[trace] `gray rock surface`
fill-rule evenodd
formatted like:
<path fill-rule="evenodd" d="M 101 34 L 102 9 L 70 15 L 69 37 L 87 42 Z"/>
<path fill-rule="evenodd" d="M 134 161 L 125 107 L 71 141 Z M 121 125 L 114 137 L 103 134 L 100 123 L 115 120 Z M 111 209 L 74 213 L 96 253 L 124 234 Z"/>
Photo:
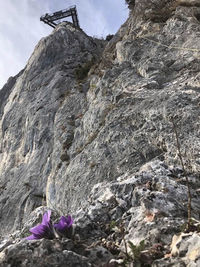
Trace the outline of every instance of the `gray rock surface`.
<path fill-rule="evenodd" d="M 5 106 L 10 93 L 11 93 L 12 89 L 13 88 L 15 84 L 17 79 L 23 74 L 23 70 L 21 71 L 14 77 L 10 77 L 7 82 L 0 91 L 0 116 L 2 117 L 4 110 L 4 106 Z"/>
<path fill-rule="evenodd" d="M 196 233 L 183 233 L 177 236 L 175 235 L 172 240 L 171 249 L 171 257 L 168 257 L 164 259 L 156 260 L 153 264 L 154 267 L 159 266 L 172 266 L 172 264 L 175 266 L 181 266 L 198 267 L 200 264 L 200 237 L 199 233 L 194 232 Z"/>
<path fill-rule="evenodd" d="M 199 136 L 200 132 L 199 121 L 200 112 L 199 105 L 200 100 L 199 89 L 199 65 L 198 52 L 187 50 L 191 48 L 200 49 L 198 33 L 200 29 L 198 20 L 193 16 L 194 11 L 200 9 L 187 7 L 178 7 L 174 16 L 163 23 L 146 22 L 142 21 L 137 22 L 132 15 L 106 47 L 99 65 L 91 78 L 90 87 L 87 93 L 87 108 L 81 119 L 79 124 L 74 130 L 74 139 L 68 150 L 68 154 L 71 159 L 67 168 L 60 167 L 56 175 L 51 175 L 48 180 L 47 200 L 55 206 L 57 202 L 63 209 L 74 210 L 83 203 L 83 199 L 87 198 L 93 184 L 106 180 L 112 180 L 127 172 L 132 173 L 145 163 L 155 158 L 162 158 L 168 163 L 180 165 L 171 117 L 173 116 L 180 139 L 182 153 L 186 155 L 185 160 L 191 172 L 198 174 L 199 170 L 199 157 L 200 153 L 199 146 Z"/>
<path fill-rule="evenodd" d="M 87 258 L 79 255 L 74 252 L 67 250 L 67 246 L 65 247 L 59 240 L 53 241 L 44 239 L 40 241 L 32 241 L 27 242 L 26 240 L 22 241 L 15 245 L 12 245 L 6 248 L 4 252 L 0 253 L 0 266 L 3 267 L 8 266 L 12 267 L 17 266 L 28 266 L 26 267 L 35 266 L 39 266 L 43 267 L 50 266 L 58 266 L 81 267 L 87 267 L 91 266 Z"/>
<path fill-rule="evenodd" d="M 87 103 L 85 99 L 85 94 L 75 78 L 75 72 L 78 66 L 90 60 L 101 52 L 100 43 L 95 42 L 83 32 L 74 28 L 71 24 L 60 24 L 51 35 L 45 38 L 40 41 L 23 72 L 17 80 L 14 78 L 10 80 L 0 93 L 4 96 L 1 104 L 2 112 L 0 136 L 0 206 L 1 230 L 3 233 L 8 232 L 12 229 L 17 229 L 21 227 L 24 218 L 28 218 L 30 212 L 35 208 L 45 202 L 46 196 L 46 187 L 48 178 L 52 173 L 56 174 L 58 170 L 58 165 L 62 164 L 66 167 L 68 164 L 62 156 L 67 154 L 66 150 L 73 138 L 74 123 L 80 120 L 79 116 L 86 111 Z"/>
<path fill-rule="evenodd" d="M 198 266 L 198 260 L 200 256 L 199 233 L 179 234 L 187 218 L 186 206 L 187 200 L 187 187 L 182 182 L 177 183 L 175 173 L 179 174 L 179 178 L 183 177 L 179 169 L 172 166 L 168 166 L 160 161 L 156 160 L 146 164 L 141 168 L 139 172 L 131 176 L 125 175 L 119 177 L 116 181 L 97 184 L 92 189 L 87 207 L 78 210 L 73 216 L 75 220 L 73 228 L 73 234 L 70 239 L 62 238 L 63 239 L 31 241 L 27 241 L 22 238 L 29 236 L 28 229 L 41 222 L 41 216 L 46 211 L 47 207 L 40 207 L 31 213 L 30 217 L 24 226 L 23 230 L 8 236 L 0 241 L 0 266 L 13 266 L 17 262 L 19 266 L 33 266 L 49 264 L 60 266 L 65 263 L 70 263 L 73 267 L 76 262 L 82 266 L 100 266 L 110 264 L 115 261 L 115 266 L 118 266 L 116 262 L 123 262 L 126 258 L 124 253 L 126 252 L 124 243 L 132 242 L 135 246 L 139 245 L 141 241 L 145 240 L 145 246 L 141 254 L 140 261 L 146 266 L 153 264 L 152 266 L 171 266 L 170 264 L 179 264 L 181 266 Z M 198 217 L 198 212 L 200 207 L 199 196 L 192 190 L 193 198 L 193 207 L 194 211 L 193 215 Z M 57 212 L 53 211 L 52 221 L 55 221 L 58 217 Z M 164 254 L 171 252 L 168 258 L 164 258 Z M 127 245 L 127 251 L 131 254 L 131 248 Z M 133 258 L 128 261 L 133 263 Z"/>
<path fill-rule="evenodd" d="M 96 242 L 93 251 L 85 255 L 85 249 L 78 250 L 70 248 L 65 251 L 72 251 L 72 258 L 86 256 L 90 265 L 100 260 L 94 256 L 98 249 L 107 255 L 107 259 L 120 257 L 119 250 L 123 250 L 123 238 L 117 232 L 122 222 L 127 232 L 124 238 L 136 245 L 145 238 L 147 250 L 159 255 L 152 259 L 162 258 L 169 248 L 173 234 L 177 233 L 187 218 L 187 191 L 185 178 L 180 163 L 175 135 L 175 129 L 178 133 L 181 151 L 192 189 L 192 216 L 199 220 L 200 126 L 200 59 L 200 27 L 199 20 L 200 8 L 197 1 L 169 1 L 141 1 L 132 1 L 130 15 L 126 22 L 108 43 L 88 37 L 83 31 L 75 28 L 69 23 L 59 25 L 50 36 L 42 39 L 36 47 L 25 68 L 18 76 L 10 79 L 0 92 L 0 111 L 2 116 L 0 122 L 0 215 L 2 239 L 0 249 L 3 256 L 10 243 L 12 249 L 1 261 L 7 264 L 13 260 L 12 248 L 17 257 L 20 246 L 25 255 L 30 252 L 28 242 L 16 243 L 10 236 L 11 231 L 16 231 L 15 238 L 23 237 L 29 228 L 37 223 L 44 208 L 35 209 L 45 205 L 61 214 L 73 213 L 76 223 L 76 230 L 79 237 L 86 240 L 87 247 Z M 185 259 L 160 259 L 160 265 L 170 261 L 180 265 L 186 263 Z M 61 260 L 68 258 L 69 254 L 61 249 L 59 253 Z M 113 231 L 109 230 L 112 221 L 118 227 Z M 40 246 L 47 241 L 38 241 L 30 245 Z M 166 8 L 167 12 L 165 18 L 161 11 Z M 156 246 L 162 251 L 155 250 L 154 244 L 163 244 Z M 40 250 L 41 257 L 46 253 Z M 29 220 L 32 211 L 33 219 Z"/>

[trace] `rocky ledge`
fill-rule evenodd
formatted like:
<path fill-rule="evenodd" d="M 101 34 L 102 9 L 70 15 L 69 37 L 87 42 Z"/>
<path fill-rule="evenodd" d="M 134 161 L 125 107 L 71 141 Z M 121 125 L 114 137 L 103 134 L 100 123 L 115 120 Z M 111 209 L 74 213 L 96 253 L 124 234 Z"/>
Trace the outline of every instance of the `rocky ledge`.
<path fill-rule="evenodd" d="M 181 233 L 187 220 L 187 187 L 185 184 L 185 178 L 181 169 L 173 166 L 168 166 L 161 161 L 157 160 L 143 166 L 138 173 L 130 176 L 126 174 L 120 177 L 116 181 L 110 182 L 105 182 L 95 185 L 88 200 L 88 205 L 82 208 L 72 215 L 75 221 L 70 236 L 60 238 L 56 237 L 52 240 L 45 239 L 29 241 L 24 238 L 29 235 L 29 229 L 37 224 L 41 219 L 41 215 L 49 208 L 45 207 L 39 207 L 30 215 L 30 219 L 26 222 L 22 230 L 14 233 L 1 241 L 0 252 L 0 266 L 23 266 L 110 266 L 143 266 L 188 266 L 198 266 L 200 262 L 200 234 L 197 232 Z M 193 214 L 194 218 L 199 218 L 200 201 L 200 196 L 196 190 L 192 188 L 193 202 L 192 200 Z M 54 211 L 52 218 L 58 219 L 59 211 Z M 198 221 L 193 219 L 198 226 Z"/>

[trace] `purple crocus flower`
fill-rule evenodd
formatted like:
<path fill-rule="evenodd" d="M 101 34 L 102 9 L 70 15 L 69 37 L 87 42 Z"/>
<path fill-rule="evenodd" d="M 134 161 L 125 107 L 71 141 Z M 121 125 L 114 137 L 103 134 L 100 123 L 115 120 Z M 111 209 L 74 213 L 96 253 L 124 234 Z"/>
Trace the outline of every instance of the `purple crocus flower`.
<path fill-rule="evenodd" d="M 30 240 L 35 240 L 44 238 L 49 239 L 53 239 L 54 237 L 53 227 L 51 222 L 50 215 L 51 217 L 51 212 L 49 209 L 43 216 L 42 222 L 41 224 L 30 229 L 30 231 L 32 234 L 25 239 Z"/>
<path fill-rule="evenodd" d="M 71 235 L 72 231 L 72 227 L 73 221 L 72 217 L 70 216 L 71 215 L 67 216 L 67 218 L 63 216 L 61 217 L 59 222 L 56 224 L 54 224 L 54 228 L 56 229 L 57 233 L 62 235 L 67 236 Z"/>

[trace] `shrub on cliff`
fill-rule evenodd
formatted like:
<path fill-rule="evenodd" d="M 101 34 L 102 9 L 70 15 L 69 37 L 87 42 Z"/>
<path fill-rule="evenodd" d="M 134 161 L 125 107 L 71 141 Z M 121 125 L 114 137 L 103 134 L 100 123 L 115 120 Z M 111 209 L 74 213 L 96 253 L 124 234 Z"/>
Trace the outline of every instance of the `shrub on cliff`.
<path fill-rule="evenodd" d="M 95 59 L 94 57 L 89 61 L 87 62 L 83 65 L 78 67 L 75 72 L 76 79 L 79 81 L 81 81 L 85 79 L 87 77 L 88 73 L 93 65 L 95 64 Z"/>

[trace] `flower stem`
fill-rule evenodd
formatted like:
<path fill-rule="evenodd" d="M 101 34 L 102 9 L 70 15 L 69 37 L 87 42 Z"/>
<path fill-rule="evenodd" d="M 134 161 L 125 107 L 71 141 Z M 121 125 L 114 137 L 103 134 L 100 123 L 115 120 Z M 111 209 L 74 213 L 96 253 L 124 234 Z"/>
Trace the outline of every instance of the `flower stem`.
<path fill-rule="evenodd" d="M 178 154 L 181 164 L 183 171 L 184 176 L 185 176 L 187 187 L 187 193 L 188 197 L 187 210 L 188 214 L 187 229 L 185 230 L 189 230 L 189 229 L 191 225 L 191 205 L 192 199 L 190 185 L 188 176 L 184 165 L 183 158 L 181 151 L 181 147 L 178 134 L 176 125 L 173 118 L 171 118 L 172 123 L 175 136 L 176 140 L 176 147 L 177 145 Z"/>

